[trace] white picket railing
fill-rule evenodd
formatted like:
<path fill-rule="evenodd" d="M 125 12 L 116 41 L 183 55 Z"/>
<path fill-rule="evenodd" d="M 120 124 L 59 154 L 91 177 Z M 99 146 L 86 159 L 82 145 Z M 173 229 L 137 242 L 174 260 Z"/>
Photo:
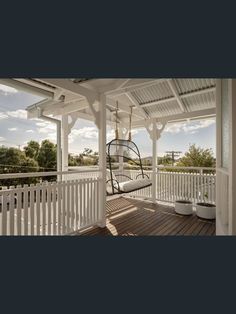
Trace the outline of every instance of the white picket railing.
<path fill-rule="evenodd" d="M 101 211 L 99 207 L 99 193 L 100 171 L 95 169 L 83 171 L 70 171 L 58 173 L 52 172 L 53 173 L 12 174 L 0 175 L 0 179 L 20 178 L 31 177 L 43 177 L 59 175 L 64 180 L 53 182 L 43 182 L 35 184 L 21 186 L 3 187 L 0 190 L 0 235 L 60 235 L 69 234 L 87 227 L 100 223 Z M 172 172 L 157 168 L 155 172 L 156 188 L 156 199 L 160 201 L 169 202 L 173 202 L 178 199 L 190 199 L 193 203 L 204 201 L 204 194 L 208 195 L 207 201 L 211 203 L 215 203 L 216 195 L 216 175 L 204 173 L 202 168 L 197 169 L 194 173 L 186 172 L 191 169 L 181 168 L 182 172 Z M 152 199 L 152 186 L 129 194 L 133 196 L 148 199 Z M 127 175 L 134 179 L 141 172 L 134 170 L 124 170 L 123 174 Z M 144 171 L 152 179 L 153 171 Z"/>
<path fill-rule="evenodd" d="M 193 167 L 177 168 L 183 172 L 177 172 L 163 171 L 163 167 L 158 167 L 155 173 L 156 185 L 157 188 L 156 193 L 156 199 L 160 201 L 169 202 L 173 202 L 179 199 L 184 199 L 192 201 L 194 203 L 206 201 L 214 204 L 216 199 L 216 176 L 213 168 L 199 168 Z M 152 198 L 152 186 L 144 189 L 132 192 L 130 195 L 143 198 L 150 199 Z M 140 175 L 140 171 L 134 170 L 124 170 L 123 174 L 130 176 L 134 180 L 139 173 Z M 152 171 L 144 171 L 150 177 L 148 178 L 152 179 L 153 173 Z M 207 170 L 211 170 L 213 172 L 210 174 L 203 172 Z M 190 170 L 197 171 L 193 173 L 186 172 Z M 173 170 L 173 167 L 168 167 Z M 128 180 L 125 177 L 124 180 Z"/>
<path fill-rule="evenodd" d="M 100 221 L 99 196 L 99 177 L 98 173 L 91 172 L 91 177 L 88 177 L 90 172 L 84 173 L 66 173 L 67 179 L 62 181 L 54 182 L 44 182 L 35 184 L 5 188 L 0 189 L 0 235 L 60 235 L 68 234 L 96 224 Z M 68 180 L 69 175 L 77 176 L 77 180 Z M 24 177 L 25 174 L 19 174 L 18 177 Z M 48 173 L 44 173 L 43 176 L 48 176 Z M 28 175 L 33 177 L 33 174 Z"/>

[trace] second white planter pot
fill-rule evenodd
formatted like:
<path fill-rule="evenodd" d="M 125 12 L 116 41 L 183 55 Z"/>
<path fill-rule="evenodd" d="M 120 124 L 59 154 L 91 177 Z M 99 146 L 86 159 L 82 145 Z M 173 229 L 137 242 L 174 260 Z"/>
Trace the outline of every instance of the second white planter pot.
<path fill-rule="evenodd" d="M 197 203 L 196 206 L 196 213 L 199 218 L 208 219 L 215 219 L 216 215 L 216 206 L 212 204 L 204 203 Z"/>

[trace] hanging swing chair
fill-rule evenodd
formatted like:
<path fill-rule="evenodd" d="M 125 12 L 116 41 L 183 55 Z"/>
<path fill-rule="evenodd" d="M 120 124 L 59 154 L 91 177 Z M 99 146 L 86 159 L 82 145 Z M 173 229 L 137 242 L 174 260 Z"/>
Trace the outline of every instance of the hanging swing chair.
<path fill-rule="evenodd" d="M 132 192 L 151 186 L 152 182 L 148 175 L 144 173 L 143 167 L 139 150 L 136 144 L 132 141 L 131 136 L 132 109 L 131 107 L 129 136 L 127 140 L 123 139 L 119 139 L 118 128 L 118 104 L 117 102 L 116 115 L 116 124 L 115 139 L 106 144 L 107 162 L 107 194 L 110 195 L 128 193 Z M 123 168 L 125 165 L 128 169 L 132 168 L 139 171 L 139 174 L 133 179 L 129 176 L 123 173 Z"/>

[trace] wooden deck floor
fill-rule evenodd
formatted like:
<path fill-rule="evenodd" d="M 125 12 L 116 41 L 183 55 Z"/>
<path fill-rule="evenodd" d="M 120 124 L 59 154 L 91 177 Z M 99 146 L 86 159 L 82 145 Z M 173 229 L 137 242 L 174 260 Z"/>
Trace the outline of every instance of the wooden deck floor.
<path fill-rule="evenodd" d="M 182 216 L 175 213 L 173 207 L 154 204 L 147 202 L 131 199 L 121 197 L 107 202 L 107 223 L 105 228 L 93 228 L 83 232 L 81 235 L 91 236 L 92 235 L 98 235 L 129 236 L 177 235 L 197 235 L 210 236 L 215 235 L 215 221 L 210 221 L 199 219 L 195 214 L 191 216 Z"/>

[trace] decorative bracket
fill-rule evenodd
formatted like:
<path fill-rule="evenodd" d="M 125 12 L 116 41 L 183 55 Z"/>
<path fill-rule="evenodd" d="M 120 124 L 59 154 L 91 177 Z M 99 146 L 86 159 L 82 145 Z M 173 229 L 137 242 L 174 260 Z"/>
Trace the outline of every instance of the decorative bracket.
<path fill-rule="evenodd" d="M 161 120 L 157 121 L 157 119 L 148 119 L 150 120 L 146 120 L 144 124 L 146 129 L 147 130 L 149 134 L 151 139 L 154 140 L 155 137 L 158 141 L 168 121 L 166 120 Z M 160 127 L 157 127 L 157 124 L 160 123 Z M 155 131 L 156 133 L 156 134 L 154 133 Z"/>
<path fill-rule="evenodd" d="M 68 121 L 68 134 L 72 133 L 71 132 L 71 130 L 74 126 L 78 118 L 77 112 L 76 112 L 69 114 L 68 117 L 70 116 L 71 120 L 71 122 Z"/>
<path fill-rule="evenodd" d="M 85 99 L 87 99 L 89 106 L 90 109 L 95 119 L 95 123 L 98 128 L 99 128 L 100 120 L 99 122 L 100 112 L 95 110 L 94 106 L 97 102 L 96 97 L 92 96 L 89 96 Z"/>

